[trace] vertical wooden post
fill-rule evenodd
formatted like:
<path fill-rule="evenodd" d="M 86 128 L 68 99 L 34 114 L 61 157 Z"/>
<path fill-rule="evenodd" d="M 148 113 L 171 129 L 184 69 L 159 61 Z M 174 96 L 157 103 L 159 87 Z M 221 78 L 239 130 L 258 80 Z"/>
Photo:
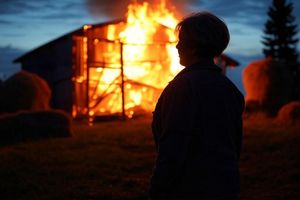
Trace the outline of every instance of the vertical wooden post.
<path fill-rule="evenodd" d="M 87 112 L 86 114 L 88 123 L 90 123 L 90 119 L 89 112 L 90 114 L 89 100 L 90 102 L 89 94 L 89 90 L 90 74 L 89 64 L 90 62 L 89 50 L 88 47 L 89 49 L 88 40 L 86 44 L 87 52 L 87 56 L 86 71 L 87 69 L 86 76 L 86 106 Z"/>
<path fill-rule="evenodd" d="M 87 58 L 83 58 L 86 65 L 86 105 L 87 113 L 86 113 L 88 124 L 91 125 L 93 121 L 93 118 L 90 117 L 90 105 L 89 107 L 90 102 L 89 91 L 90 73 L 90 65 L 91 61 L 90 54 L 91 53 L 89 47 L 90 47 L 89 42 L 90 35 L 88 32 L 89 29 L 93 27 L 90 25 L 85 25 L 83 26 L 84 38 L 84 43 L 86 50 L 86 52 L 83 52 L 87 55 L 83 55 Z M 94 52 L 94 47 L 93 50 Z"/>
<path fill-rule="evenodd" d="M 120 56 L 121 72 L 121 85 L 122 101 L 122 120 L 125 120 L 126 119 L 125 106 L 125 97 L 124 82 L 124 69 L 123 54 L 123 44 L 124 43 L 120 42 Z"/>

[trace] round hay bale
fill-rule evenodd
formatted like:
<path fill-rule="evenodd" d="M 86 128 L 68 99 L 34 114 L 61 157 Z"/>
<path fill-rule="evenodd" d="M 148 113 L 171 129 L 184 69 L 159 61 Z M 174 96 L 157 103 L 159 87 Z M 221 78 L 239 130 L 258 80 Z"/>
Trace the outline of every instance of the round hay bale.
<path fill-rule="evenodd" d="M 45 80 L 44 80 L 37 75 L 24 71 L 20 71 L 15 74 L 4 82 L 2 85 L 0 103 L 1 101 L 1 108 L 0 112 L 5 113 L 10 113 L 15 112 L 21 110 L 29 110 L 33 111 L 42 110 L 46 110 L 50 108 L 49 103 L 51 95 L 51 92 L 49 87 Z"/>
<path fill-rule="evenodd" d="M 258 111 L 259 109 L 260 111 L 260 103 L 257 101 L 253 100 L 249 100 L 247 101 L 246 102 L 245 109 L 245 113 L 253 113 Z"/>
<path fill-rule="evenodd" d="M 32 111 L 47 110 L 50 108 L 50 104 L 51 94 L 51 90 L 46 81 L 37 75 L 33 74 L 32 73 L 32 78 L 33 78 L 35 83 L 36 89 L 35 97 L 32 105 L 30 110 Z"/>
<path fill-rule="evenodd" d="M 278 61 L 268 58 L 250 63 L 245 69 L 243 73 L 243 83 L 245 88 L 246 94 L 246 109 L 247 107 L 247 103 L 250 103 L 251 110 L 262 111 L 272 115 L 276 115 L 280 107 L 289 101 L 292 92 L 293 78 L 292 73 L 286 65 L 282 62 Z M 255 105 L 256 109 L 252 107 Z"/>
<path fill-rule="evenodd" d="M 283 106 L 280 110 L 277 117 L 278 121 L 282 123 L 289 124 L 295 124 L 300 122 L 300 101 L 293 101 Z"/>
<path fill-rule="evenodd" d="M 57 110 L 48 110 L 46 111 L 22 111 L 14 113 L 4 114 L 0 116 L 0 146 L 5 145 L 13 144 L 21 142 L 35 140 L 40 139 L 53 138 L 64 137 L 68 137 L 72 135 L 72 119 L 68 114 L 63 111 Z"/>

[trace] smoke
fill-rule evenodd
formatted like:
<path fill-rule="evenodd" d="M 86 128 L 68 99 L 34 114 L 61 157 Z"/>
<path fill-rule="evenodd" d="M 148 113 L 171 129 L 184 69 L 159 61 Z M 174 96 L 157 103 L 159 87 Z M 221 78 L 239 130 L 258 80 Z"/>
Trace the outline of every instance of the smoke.
<path fill-rule="evenodd" d="M 159 3 L 162 0 L 85 0 L 87 8 L 92 15 L 96 18 L 100 17 L 121 18 L 125 16 L 127 10 L 127 6 L 131 3 L 133 2 L 137 2 L 141 3 L 145 1 L 149 3 L 150 5 Z M 200 4 L 198 3 L 202 0 L 165 0 L 166 3 L 168 8 L 177 14 L 182 15 L 186 14 L 193 5 Z"/>
<path fill-rule="evenodd" d="M 126 14 L 127 6 L 131 0 L 86 0 L 87 7 L 90 13 L 95 17 L 108 17 L 119 18 L 124 17 L 125 12 Z"/>

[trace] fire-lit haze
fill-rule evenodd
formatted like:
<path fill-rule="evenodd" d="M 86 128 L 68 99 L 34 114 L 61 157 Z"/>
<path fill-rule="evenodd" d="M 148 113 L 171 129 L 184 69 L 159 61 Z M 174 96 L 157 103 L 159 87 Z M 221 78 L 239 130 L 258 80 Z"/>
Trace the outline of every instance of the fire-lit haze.
<path fill-rule="evenodd" d="M 0 78 L 5 78 L 12 73 L 19 69 L 19 65 L 12 64 L 13 59 L 54 39 L 81 27 L 85 24 L 92 24 L 104 22 L 125 17 L 130 0 L 62 0 L 58 1 L 54 0 L 10 0 L 8 1 L 0 0 Z M 264 24 L 267 18 L 267 10 L 272 0 L 253 1 L 253 0 L 186 0 L 175 0 L 166 2 L 168 10 L 180 18 L 186 14 L 194 11 L 207 10 L 212 12 L 224 19 L 228 25 L 231 35 L 231 41 L 225 53 L 240 62 L 241 64 L 237 69 L 228 69 L 227 74 L 242 90 L 240 74 L 244 66 L 254 59 L 263 57 L 261 40 Z M 293 0 L 294 8 L 293 13 L 299 28 L 300 14 L 300 2 Z M 157 0 L 150 0 L 149 4 L 157 3 Z"/>

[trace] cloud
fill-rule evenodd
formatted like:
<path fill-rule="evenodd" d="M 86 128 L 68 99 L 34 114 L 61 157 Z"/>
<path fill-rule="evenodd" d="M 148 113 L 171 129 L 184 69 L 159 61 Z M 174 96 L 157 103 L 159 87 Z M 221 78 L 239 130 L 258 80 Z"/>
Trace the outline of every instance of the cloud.
<path fill-rule="evenodd" d="M 14 37 L 14 38 L 18 37 L 22 37 L 25 35 L 22 33 L 0 33 L 0 36 L 5 37 Z"/>
<path fill-rule="evenodd" d="M 41 14 L 39 18 L 39 20 L 59 20 L 74 19 L 78 18 L 78 14 L 70 12 L 60 13 L 62 12 L 56 12 L 58 13 L 46 14 Z"/>
<path fill-rule="evenodd" d="M 267 14 L 268 8 L 272 5 L 272 0 L 257 1 L 249 0 L 213 0 L 215 1 L 207 0 L 203 0 L 202 3 L 198 5 L 198 8 L 208 9 L 231 22 L 238 23 L 251 26 L 252 27 L 259 27 L 263 26 L 268 17 Z M 300 1 L 293 1 L 289 0 L 286 2 L 292 2 L 294 6 L 293 14 L 297 19 L 297 25 L 300 21 Z"/>
<path fill-rule="evenodd" d="M 256 1 L 250 0 L 193 0 L 170 0 L 166 1 L 170 9 L 173 6 L 177 11 L 183 15 L 185 15 L 188 13 L 195 12 L 203 10 L 210 11 L 223 18 L 230 23 L 244 24 L 253 28 L 257 28 L 261 29 L 267 19 L 267 11 L 273 0 Z M 95 17 L 108 16 L 112 18 L 119 18 L 124 17 L 127 10 L 127 5 L 133 0 L 85 0 L 88 11 Z M 298 25 L 300 21 L 300 1 L 291 1 L 294 5 L 294 10 L 293 15 L 296 15 Z M 155 4 L 161 0 L 148 0 L 149 4 Z M 137 0 L 137 2 L 143 2 L 143 0 Z"/>
<path fill-rule="evenodd" d="M 0 46 L 0 66 L 3 67 L 4 65 L 5 64 L 12 63 L 13 60 L 19 56 L 21 56 L 25 51 L 25 50 L 13 47 L 14 46 L 8 45 L 6 46 Z"/>
<path fill-rule="evenodd" d="M 0 25 L 6 24 L 4 25 L 12 24 L 12 22 L 8 20 L 6 20 L 0 19 Z"/>
<path fill-rule="evenodd" d="M 27 1 L 19 0 L 0 0 L 0 16 L 1 18 L 0 25 L 2 20 L 4 24 L 4 22 L 10 22 L 6 20 L 3 20 L 8 18 L 11 19 L 13 18 L 16 21 L 29 20 L 33 20 L 42 19 L 40 20 L 49 19 L 73 19 L 77 17 L 82 15 L 82 13 L 87 13 L 81 10 L 84 8 L 84 0 L 62 0 L 58 1 L 54 0 L 25 0 Z"/>
<path fill-rule="evenodd" d="M 229 18 L 242 17 L 257 16 L 264 14 L 266 8 L 271 0 L 255 2 L 252 0 L 213 0 L 170 0 L 166 2 L 169 7 L 173 7 L 177 10 L 182 14 L 186 14 L 192 12 L 203 10 L 208 10 L 213 12 L 221 16 Z M 108 0 L 85 0 L 88 10 L 95 16 L 102 16 L 104 15 L 114 17 L 121 17 L 126 13 L 127 7 L 133 0 L 114 0 L 116 1 Z M 146 0 L 150 4 L 157 4 L 161 0 Z M 136 2 L 143 2 L 143 0 L 140 0 Z"/>
<path fill-rule="evenodd" d="M 0 46 L 0 79 L 5 79 L 17 71 L 20 70 L 20 65 L 18 64 L 14 64 L 12 61 L 23 54 L 25 51 L 21 49 L 16 48 L 9 45 L 7 46 Z"/>
<path fill-rule="evenodd" d="M 266 9 L 268 6 L 268 1 L 261 1 L 257 2 L 256 0 L 253 4 L 253 0 L 216 0 L 212 1 L 208 0 L 203 0 L 202 2 L 189 8 L 192 10 L 208 10 L 221 17 L 228 21 L 236 23 L 241 23 L 251 25 L 257 25 L 257 23 L 261 24 L 265 17 L 266 13 Z"/>
<path fill-rule="evenodd" d="M 191 7 L 191 10 L 197 11 L 202 10 L 207 10 L 212 12 L 224 19 L 228 25 L 231 30 L 233 40 L 236 46 L 236 49 L 246 49 L 242 47 L 248 47 L 247 52 L 252 54 L 255 52 L 261 51 L 261 43 L 260 41 L 263 34 L 263 29 L 268 17 L 267 13 L 269 8 L 272 4 L 272 0 L 259 1 L 247 0 L 213 0 L 215 1 L 207 0 L 202 0 L 200 3 Z M 289 0 L 286 2 L 292 2 L 294 6 L 292 15 L 296 17 L 296 21 L 295 22 L 298 26 L 299 31 L 300 25 L 300 1 L 295 1 Z M 300 32 L 298 31 L 298 38 L 300 38 Z M 300 43 L 298 43 L 298 49 L 300 49 Z M 253 49 L 257 49 L 256 51 Z"/>
<path fill-rule="evenodd" d="M 109 16 L 115 18 L 120 18 L 125 16 L 127 10 L 127 6 L 134 1 L 130 0 L 85 0 L 86 4 L 87 7 L 91 14 L 96 17 L 103 16 Z M 165 1 L 167 5 L 169 8 L 173 8 L 177 10 L 182 13 L 187 13 L 189 4 L 190 5 L 195 5 L 202 1 L 200 0 L 172 0 L 168 1 Z M 157 4 L 161 1 L 159 0 L 147 0 L 147 2 L 151 5 Z M 140 0 L 139 3 L 143 2 L 143 0 Z"/>
<path fill-rule="evenodd" d="M 26 12 L 26 11 L 31 10 L 38 9 L 38 7 L 34 5 L 35 0 L 22 1 L 24 0 L 12 0 L 8 1 L 4 0 L 0 0 L 0 15 L 13 14 L 18 14 Z"/>

